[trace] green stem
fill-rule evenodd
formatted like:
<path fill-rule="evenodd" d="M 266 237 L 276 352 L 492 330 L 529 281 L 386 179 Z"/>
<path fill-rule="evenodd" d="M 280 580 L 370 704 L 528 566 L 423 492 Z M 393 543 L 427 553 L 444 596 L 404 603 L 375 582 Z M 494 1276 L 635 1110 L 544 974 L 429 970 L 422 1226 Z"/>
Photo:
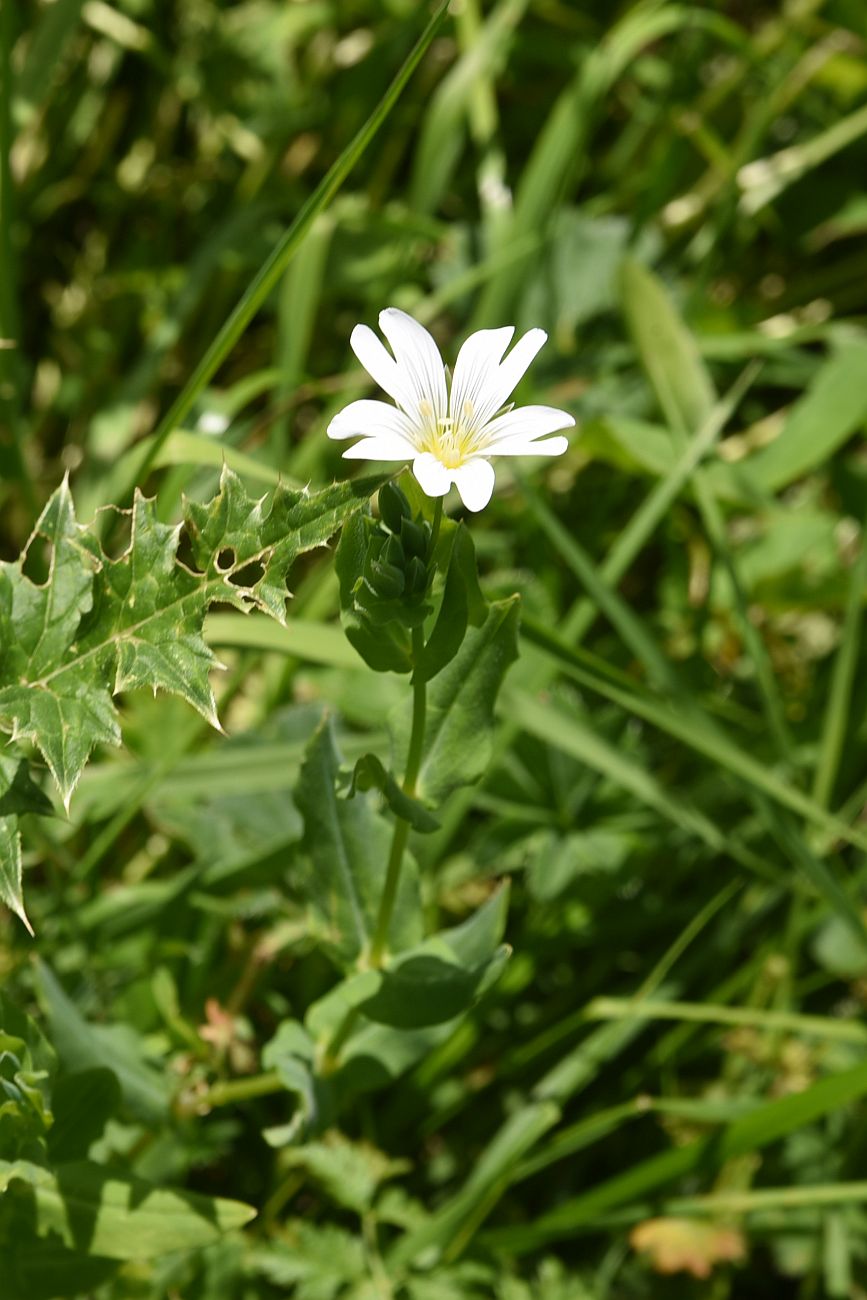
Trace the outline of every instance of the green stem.
<path fill-rule="evenodd" d="M 370 957 L 370 964 L 375 970 L 382 966 L 392 916 L 397 895 L 403 858 L 410 827 L 408 822 L 398 817 L 395 824 L 384 887 Z M 406 768 L 402 784 L 405 794 L 414 795 L 422 757 L 426 714 L 426 681 L 414 674 L 412 724 Z M 412 638 L 413 660 L 418 665 L 424 646 L 424 634 L 421 626 L 413 629 Z"/>
<path fill-rule="evenodd" d="M 430 553 L 433 560 L 438 541 L 443 515 L 443 497 L 437 497 L 435 502 L 430 545 Z"/>
<path fill-rule="evenodd" d="M 271 1071 L 262 1074 L 218 1082 L 214 1084 L 203 1093 L 195 1096 L 188 1104 L 190 1110 L 196 1112 L 276 1093 L 283 1091 L 285 1086 L 276 1071 Z M 186 1113 L 187 1105 L 182 1103 L 181 1108 Z"/>
<path fill-rule="evenodd" d="M 389 929 L 397 897 L 404 854 L 411 825 L 403 819 L 397 816 L 386 871 L 386 879 L 379 908 L 374 936 L 368 960 L 372 969 L 381 969 L 387 948 Z M 413 691 L 412 724 L 406 766 L 402 784 L 404 793 L 414 796 L 422 758 L 426 717 L 426 681 L 414 674 L 412 683 Z M 345 1015 L 328 1045 L 322 1064 L 323 1073 L 329 1073 L 337 1068 L 341 1049 L 355 1028 L 359 1012 L 353 1006 Z M 443 516 L 443 498 L 437 498 L 435 502 L 429 553 L 433 564 Z M 419 665 L 425 644 L 423 627 L 415 627 L 412 632 L 412 655 L 414 664 Z"/>

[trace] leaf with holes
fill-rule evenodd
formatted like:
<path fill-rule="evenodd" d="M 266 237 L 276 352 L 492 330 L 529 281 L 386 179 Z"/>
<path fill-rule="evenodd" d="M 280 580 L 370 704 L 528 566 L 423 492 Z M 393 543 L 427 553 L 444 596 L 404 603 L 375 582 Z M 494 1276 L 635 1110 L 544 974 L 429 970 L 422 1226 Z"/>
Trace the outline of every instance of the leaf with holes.
<path fill-rule="evenodd" d="M 66 807 L 95 745 L 120 743 L 120 727 L 113 697 L 122 690 L 146 687 L 180 695 L 219 729 L 209 672 L 218 664 L 202 635 L 204 617 L 211 603 L 230 603 L 243 610 L 257 608 L 284 623 L 287 571 L 297 556 L 323 544 L 367 502 L 382 480 L 337 483 L 316 493 L 279 486 L 266 497 L 251 499 L 237 475 L 224 467 L 218 496 L 205 505 L 186 502 L 183 522 L 171 527 L 158 521 L 153 503 L 137 493 L 130 513 L 131 533 L 128 548 L 117 558 L 105 555 L 95 533 L 77 523 L 67 481 L 51 497 L 19 562 L 0 564 L 0 731 L 33 743 L 45 758 Z M 0 897 L 23 918 L 16 814 L 27 809 L 15 805 L 0 822 Z M 48 544 L 48 576 L 43 584 L 33 581 L 23 569 L 28 552 L 38 541 Z M 178 546 L 186 531 L 196 568 L 188 567 L 178 557 Z"/>

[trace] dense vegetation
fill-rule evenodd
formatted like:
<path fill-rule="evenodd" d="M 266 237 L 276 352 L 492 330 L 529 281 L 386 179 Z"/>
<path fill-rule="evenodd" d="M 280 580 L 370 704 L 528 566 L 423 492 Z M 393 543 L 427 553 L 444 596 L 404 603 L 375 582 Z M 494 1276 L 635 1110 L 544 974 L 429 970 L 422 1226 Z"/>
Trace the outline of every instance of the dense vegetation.
<path fill-rule="evenodd" d="M 867 1028 L 865 636 L 867 477 L 867 32 L 861 0 L 785 0 L 781 4 L 462 0 L 423 36 L 435 7 L 410 0 L 0 0 L 0 814 L 0 1111 L 0 1291 L 4 1300 L 272 1300 L 371 1300 L 860 1297 L 867 1295 Z M 472 549 L 462 550 L 466 680 L 485 626 L 513 636 L 520 593 L 519 654 L 500 687 L 488 767 L 488 713 L 514 647 L 506 644 L 451 766 L 433 832 L 419 803 L 406 812 L 422 900 L 401 941 L 411 950 L 433 933 L 455 980 L 433 1013 L 405 1000 L 363 1026 L 345 998 L 362 951 L 327 929 L 328 835 L 337 823 L 379 855 L 400 797 L 370 761 L 354 771 L 384 790 L 349 797 L 352 763 L 386 747 L 387 715 L 407 702 L 407 677 L 370 670 L 344 636 L 333 543 L 373 491 L 324 433 L 335 411 L 373 390 L 347 347 L 351 328 L 394 304 L 427 323 L 451 362 L 469 331 L 508 323 L 550 335 L 518 396 L 571 410 L 578 424 L 561 459 L 504 462 L 493 503 L 442 536 L 473 538 L 485 601 L 472 590 Z M 93 656 L 68 693 L 94 707 L 82 753 L 21 725 L 20 685 L 55 672 L 30 622 L 61 567 L 81 582 L 64 654 L 119 626 L 134 487 L 141 590 L 167 565 L 184 607 L 176 681 L 166 665 Z M 264 560 L 250 543 L 253 502 L 265 492 L 282 537 Z M 326 825 L 319 795 L 337 783 L 338 810 Z"/>

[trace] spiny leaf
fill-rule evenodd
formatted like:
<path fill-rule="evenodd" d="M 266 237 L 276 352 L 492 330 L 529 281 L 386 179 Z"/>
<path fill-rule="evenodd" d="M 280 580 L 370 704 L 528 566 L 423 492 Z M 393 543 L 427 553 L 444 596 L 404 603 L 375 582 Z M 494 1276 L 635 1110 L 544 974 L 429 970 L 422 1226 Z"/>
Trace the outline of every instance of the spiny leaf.
<path fill-rule="evenodd" d="M 214 726 L 220 728 L 208 674 L 218 663 L 202 635 L 204 617 L 211 603 L 230 603 L 243 610 L 257 608 L 284 623 L 287 571 L 297 556 L 325 543 L 380 485 L 380 479 L 338 483 L 316 493 L 279 486 L 268 497 L 252 499 L 235 473 L 224 467 L 218 496 L 204 506 L 186 502 L 184 522 L 172 527 L 158 521 L 153 503 L 137 492 L 130 515 L 131 533 L 128 549 L 116 559 L 105 555 L 95 534 L 77 523 L 66 479 L 46 504 L 27 549 L 40 540 L 48 544 L 48 574 L 44 584 L 35 583 L 24 571 L 25 558 L 0 565 L 0 731 L 33 742 L 41 752 L 67 805 L 94 746 L 120 743 L 120 728 L 113 696 L 123 690 L 146 687 L 180 695 Z M 20 851 L 14 814 L 45 809 L 32 806 L 20 806 L 25 787 L 18 781 L 16 799 L 0 826 L 0 897 L 24 919 L 20 882 Z M 197 569 L 188 568 L 177 556 L 184 528 L 189 536 Z M 3 775 L 0 768 L 0 799 L 13 796 Z"/>
<path fill-rule="evenodd" d="M 382 483 L 382 478 L 371 478 L 350 482 L 342 481 L 315 493 L 278 486 L 272 494 L 253 501 L 248 495 L 239 477 L 224 468 L 219 496 L 205 506 L 187 501 L 185 515 L 196 561 L 209 579 L 222 584 L 222 598 L 246 610 L 251 604 L 285 624 L 286 571 L 299 555 L 326 543 L 348 517 L 363 507 Z"/>
<path fill-rule="evenodd" d="M 18 916 L 32 936 L 34 931 L 24 909 L 22 886 L 22 866 L 20 836 L 18 830 L 17 817 L 0 817 L 0 900 Z"/>

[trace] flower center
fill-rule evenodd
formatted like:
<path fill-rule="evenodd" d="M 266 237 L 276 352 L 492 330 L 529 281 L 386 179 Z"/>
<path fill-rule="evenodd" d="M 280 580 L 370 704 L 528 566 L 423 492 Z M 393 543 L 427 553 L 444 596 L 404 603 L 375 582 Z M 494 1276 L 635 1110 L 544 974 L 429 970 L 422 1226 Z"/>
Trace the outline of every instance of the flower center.
<path fill-rule="evenodd" d="M 463 464 L 473 451 L 476 433 L 473 422 L 475 412 L 473 404 L 469 399 L 463 403 L 459 416 L 446 416 L 435 419 L 431 403 L 423 400 L 419 405 L 419 413 L 423 422 L 421 431 L 421 450 L 432 453 L 445 468 L 454 469 Z"/>

